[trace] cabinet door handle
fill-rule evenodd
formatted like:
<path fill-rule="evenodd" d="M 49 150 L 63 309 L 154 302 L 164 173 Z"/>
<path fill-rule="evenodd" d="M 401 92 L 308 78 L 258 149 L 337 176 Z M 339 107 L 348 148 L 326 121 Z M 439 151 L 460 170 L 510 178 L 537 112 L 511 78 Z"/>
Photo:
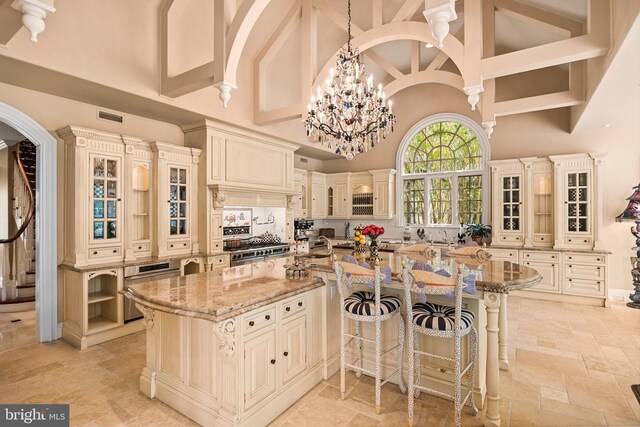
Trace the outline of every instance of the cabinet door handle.
<path fill-rule="evenodd" d="M 300 301 L 299 303 L 298 301 L 298 306 L 301 307 L 302 307 L 303 303 Z"/>
<path fill-rule="evenodd" d="M 291 309 L 290 307 L 286 307 L 285 309 L 288 313 Z"/>
<path fill-rule="evenodd" d="M 602 260 L 599 258 L 597 258 L 597 261 L 599 262 Z"/>
<path fill-rule="evenodd" d="M 285 351 L 283 354 L 286 358 L 288 356 L 288 352 Z"/>
<path fill-rule="evenodd" d="M 569 282 L 573 281 L 571 280 L 573 279 L 568 279 Z"/>
<path fill-rule="evenodd" d="M 273 364 L 277 363 L 276 362 L 276 360 L 275 359 L 271 359 L 270 363 Z"/>
<path fill-rule="evenodd" d="M 250 321 L 249 324 L 249 326 L 254 326 L 255 322 L 254 324 L 254 321 Z"/>
<path fill-rule="evenodd" d="M 117 253 L 117 250 L 115 249 L 111 252 L 116 253 Z"/>
<path fill-rule="evenodd" d="M 97 251 L 93 251 L 93 254 L 96 255 L 99 253 Z"/>
<path fill-rule="evenodd" d="M 139 246 L 138 249 L 141 250 L 142 248 L 142 246 Z"/>
<path fill-rule="evenodd" d="M 120 202 L 121 200 L 121 198 L 118 198 L 117 201 Z"/>
<path fill-rule="evenodd" d="M 572 268 L 572 265 L 569 265 L 569 268 Z"/>
<path fill-rule="evenodd" d="M 597 284 L 601 284 L 600 280 L 599 282 L 598 280 Z"/>
<path fill-rule="evenodd" d="M 266 315 L 265 318 L 266 320 L 270 320 L 270 315 Z"/>

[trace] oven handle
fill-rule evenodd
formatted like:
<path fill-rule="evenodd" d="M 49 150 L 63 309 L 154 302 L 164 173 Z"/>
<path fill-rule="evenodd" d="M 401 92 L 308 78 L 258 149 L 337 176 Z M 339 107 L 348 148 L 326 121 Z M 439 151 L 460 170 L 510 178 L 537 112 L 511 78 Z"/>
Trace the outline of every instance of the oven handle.
<path fill-rule="evenodd" d="M 175 269 L 171 270 L 167 270 L 160 272 L 155 272 L 147 274 L 137 275 L 133 276 L 125 277 L 125 283 L 130 284 L 147 280 L 161 280 L 159 279 L 178 277 L 180 276 L 180 269 Z"/>

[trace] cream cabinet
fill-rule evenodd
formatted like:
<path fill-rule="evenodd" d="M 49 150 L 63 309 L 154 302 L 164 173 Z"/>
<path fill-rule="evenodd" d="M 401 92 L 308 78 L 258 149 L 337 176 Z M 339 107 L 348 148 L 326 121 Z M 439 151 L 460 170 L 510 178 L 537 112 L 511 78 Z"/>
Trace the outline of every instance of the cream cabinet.
<path fill-rule="evenodd" d="M 329 174 L 326 179 L 327 197 L 327 218 L 344 219 L 349 218 L 349 207 L 348 190 L 350 183 L 350 179 L 351 173 L 340 173 L 336 174 Z"/>
<path fill-rule="evenodd" d="M 125 212 L 126 220 L 124 224 L 126 231 L 124 235 L 125 243 L 125 261 L 131 261 L 137 259 L 150 257 L 152 253 L 152 222 L 155 212 L 152 201 L 154 190 L 152 186 L 153 164 L 153 155 L 150 144 L 139 139 L 123 136 L 123 141 L 125 145 L 124 172 L 125 182 L 129 184 L 125 196 L 126 208 Z"/>
<path fill-rule="evenodd" d="M 306 337 L 307 325 L 305 316 L 300 316 L 285 323 L 282 328 L 281 355 L 282 353 L 282 380 L 283 384 L 287 384 L 305 372 L 307 368 L 306 356 L 307 341 Z"/>
<path fill-rule="evenodd" d="M 395 199 L 394 195 L 395 191 L 395 177 L 396 171 L 393 169 L 387 169 L 383 170 L 375 170 L 369 171 L 373 178 L 373 219 L 391 219 L 394 217 L 395 209 Z"/>
<path fill-rule="evenodd" d="M 555 214 L 555 248 L 601 249 L 602 201 L 602 166 L 605 154 L 601 153 L 589 153 L 587 154 L 580 154 L 549 157 L 554 164 Z"/>
<path fill-rule="evenodd" d="M 350 196 L 351 202 L 351 217 L 356 218 L 369 217 L 369 218 L 373 217 L 374 208 L 373 203 L 374 196 L 373 191 L 373 183 L 371 174 L 368 172 L 361 172 L 351 174 Z"/>
<path fill-rule="evenodd" d="M 493 226 L 492 235 L 492 245 L 497 246 L 511 246 L 522 247 L 524 243 L 525 210 L 524 199 L 524 163 L 518 160 L 509 160 L 489 162 L 492 174 L 492 222 Z"/>
<path fill-rule="evenodd" d="M 294 169 L 294 200 L 293 209 L 295 219 L 302 218 L 307 218 L 307 171 L 299 169 Z"/>
<path fill-rule="evenodd" d="M 309 193 L 307 199 L 307 216 L 312 219 L 325 219 L 327 216 L 326 174 L 315 172 L 307 172 L 307 186 Z"/>
<path fill-rule="evenodd" d="M 531 251 L 521 251 L 521 264 L 535 269 L 542 277 L 542 281 L 529 290 L 536 291 L 542 291 L 558 293 L 561 291 L 561 265 L 560 254 L 553 252 Z"/>
<path fill-rule="evenodd" d="M 157 237 L 156 256 L 161 257 L 172 255 L 198 253 L 197 209 L 198 167 L 200 150 L 195 148 L 187 148 L 164 143 L 154 142 L 152 146 L 156 163 L 154 179 L 156 194 L 157 223 L 155 229 Z"/>
<path fill-rule="evenodd" d="M 553 167 L 551 162 L 546 159 L 537 159 L 525 165 L 525 178 L 526 190 L 525 194 L 528 220 L 525 230 L 525 247 L 546 247 L 551 248 L 553 244 L 554 204 L 553 199 Z"/>
<path fill-rule="evenodd" d="M 123 168 L 125 149 L 121 136 L 73 126 L 69 126 L 57 131 L 58 135 L 65 140 L 65 165 L 64 169 L 65 203 L 64 263 L 80 267 L 89 265 L 121 262 L 124 258 L 125 204 L 122 191 L 129 188 L 131 182 L 124 182 Z"/>
<path fill-rule="evenodd" d="M 256 405 L 276 393 L 276 332 L 274 326 L 268 330 L 262 332 L 244 344 L 244 358 L 245 382 L 244 386 L 245 396 L 245 409 L 249 410 Z"/>

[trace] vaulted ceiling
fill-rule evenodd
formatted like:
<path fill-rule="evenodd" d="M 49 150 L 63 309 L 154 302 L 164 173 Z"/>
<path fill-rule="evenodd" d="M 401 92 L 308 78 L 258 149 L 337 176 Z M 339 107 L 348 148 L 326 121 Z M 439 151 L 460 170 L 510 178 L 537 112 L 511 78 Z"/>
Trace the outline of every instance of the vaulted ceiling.
<path fill-rule="evenodd" d="M 353 4 L 352 44 L 363 53 L 366 68 L 381 82 L 389 96 L 415 85 L 433 83 L 449 85 L 466 93 L 472 105 L 473 95 L 479 93 L 483 125 L 489 131 L 499 116 L 582 104 L 586 98 L 584 83 L 584 61 L 606 55 L 610 48 L 610 5 L 608 0 L 483 0 L 455 1 L 457 18 L 451 22 L 450 31 L 441 49 L 429 46 L 437 44 L 424 15 L 425 2 L 421 0 L 355 0 Z M 216 2 L 213 7 L 203 0 L 165 0 L 160 9 L 163 71 L 162 93 L 171 97 L 178 97 L 213 84 L 220 89 L 221 100 L 231 102 L 236 88 L 239 54 L 253 56 L 253 121 L 260 125 L 302 118 L 312 90 L 325 80 L 338 50 L 346 41 L 346 0 L 253 0 Z M 211 44 L 205 55 L 207 62 L 198 61 L 203 55 L 202 49 L 189 49 L 184 43 L 200 28 Z M 517 78 L 527 73 L 545 71 L 538 87 L 518 88 Z M 260 33 L 261 41 L 256 52 L 243 51 L 246 41 L 256 33 Z M 211 18 L 211 23 L 201 19 L 196 26 L 188 26 L 195 14 Z M 447 2 L 444 0 L 427 0 L 427 5 Z"/>

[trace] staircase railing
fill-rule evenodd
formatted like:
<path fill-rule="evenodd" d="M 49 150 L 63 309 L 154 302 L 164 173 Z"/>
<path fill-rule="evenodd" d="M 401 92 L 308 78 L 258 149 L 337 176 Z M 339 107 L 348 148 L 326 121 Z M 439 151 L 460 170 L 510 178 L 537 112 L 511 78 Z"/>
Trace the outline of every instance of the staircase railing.
<path fill-rule="evenodd" d="M 22 163 L 17 152 L 13 152 L 13 154 L 20 177 L 23 183 L 26 188 L 25 192 L 29 201 L 29 207 L 22 223 L 13 236 L 6 239 L 0 239 L 0 244 L 6 244 L 14 242 L 16 240 L 24 233 L 33 217 L 35 212 L 35 201 L 32 188 L 28 179 Z"/>
<path fill-rule="evenodd" d="M 0 301 L 15 300 L 18 296 L 17 282 L 14 272 L 18 270 L 17 261 L 18 254 L 17 253 L 16 241 L 26 232 L 34 216 L 35 208 L 35 198 L 28 178 L 23 165 L 17 152 L 13 152 L 15 162 L 14 173 L 14 200 L 18 206 L 16 207 L 21 211 L 15 211 L 13 216 L 17 227 L 19 219 L 20 224 L 13 236 L 6 239 L 0 239 Z M 24 198 L 28 199 L 28 207 L 25 215 L 21 208 L 24 204 Z M 13 260 L 9 259 L 9 253 L 13 253 Z M 22 181 L 22 185 L 17 181 Z"/>

